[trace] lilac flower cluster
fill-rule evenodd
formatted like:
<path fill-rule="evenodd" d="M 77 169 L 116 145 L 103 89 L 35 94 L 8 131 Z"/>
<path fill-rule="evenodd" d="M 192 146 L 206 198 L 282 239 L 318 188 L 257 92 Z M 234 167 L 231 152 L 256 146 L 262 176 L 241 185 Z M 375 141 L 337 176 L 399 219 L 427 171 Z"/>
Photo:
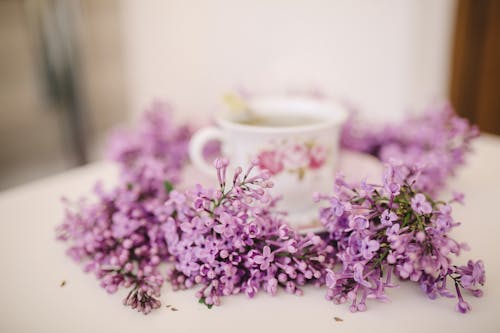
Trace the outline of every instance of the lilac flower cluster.
<path fill-rule="evenodd" d="M 246 172 L 238 167 L 227 184 L 228 161 L 217 159 L 215 165 L 219 181 L 219 188 L 206 188 L 198 184 L 185 191 L 173 190 L 187 159 L 187 146 L 191 132 L 187 126 L 173 126 L 167 106 L 157 103 L 144 116 L 137 130 L 116 132 L 111 139 L 108 154 L 121 168 L 120 184 L 108 192 L 99 184 L 95 187 L 95 199 L 91 201 L 81 200 L 75 204 L 67 201 L 65 220 L 57 229 L 58 238 L 69 243 L 68 254 L 75 260 L 83 263 L 85 272 L 93 272 L 107 291 L 114 294 L 120 287 L 131 288 L 123 303 L 145 314 L 160 307 L 159 297 L 165 276 L 161 271 L 161 264 L 173 263 L 166 277 L 175 290 L 201 286 L 197 294 L 199 301 L 209 307 L 220 304 L 222 296 L 243 293 L 252 298 L 260 289 L 275 295 L 280 287 L 290 293 L 301 295 L 305 283 L 328 287 L 327 298 L 337 303 L 351 301 L 351 311 L 365 310 L 368 297 L 385 299 L 384 289 L 393 286 L 393 276 L 418 282 L 429 297 L 454 296 L 446 287 L 449 280 L 454 284 L 460 312 L 467 312 L 471 306 L 463 299 L 462 291 L 466 290 L 477 296 L 482 295 L 477 286 L 484 284 L 484 268 L 481 261 L 469 261 L 465 267 L 451 264 L 451 254 L 458 254 L 465 247 L 447 236 L 451 229 L 459 224 L 452 220 L 449 203 L 432 200 L 423 190 L 436 191 L 461 162 L 475 132 L 467 123 L 445 110 L 425 117 L 404 129 L 389 126 L 384 135 L 366 133 L 358 139 L 344 134 L 344 146 L 368 152 L 388 161 L 390 154 L 401 157 L 405 164 L 390 164 L 386 171 L 383 185 L 362 184 L 354 189 L 338 178 L 336 185 L 338 192 L 335 196 L 319 195 L 317 199 L 329 202 L 327 207 L 320 210 L 320 218 L 328 231 L 320 235 L 299 233 L 285 223 L 286 217 L 275 209 L 276 198 L 270 196 L 267 189 L 272 186 L 268 172 L 259 172 L 255 162 Z M 212 145 L 205 154 L 212 155 L 219 149 Z M 425 165 L 419 164 L 418 154 L 424 157 Z M 462 196 L 456 195 L 452 201 L 462 201 Z M 431 125 L 431 130 L 418 128 Z"/>
<path fill-rule="evenodd" d="M 72 242 L 67 252 L 75 261 L 84 263 L 84 271 L 93 272 L 100 281 L 102 287 L 110 293 L 116 292 L 119 287 L 133 288 L 124 303 L 146 314 L 161 305 L 157 299 L 164 280 L 158 269 L 159 264 L 167 259 L 169 255 L 160 224 L 155 219 L 152 209 L 161 203 L 161 197 L 165 198 L 165 194 L 157 193 L 149 188 L 145 190 L 137 186 L 121 186 L 108 193 L 103 191 L 101 187 L 97 186 L 95 192 L 97 199 L 94 203 L 82 201 L 74 207 L 68 202 L 64 223 L 58 227 L 58 239 Z"/>
<path fill-rule="evenodd" d="M 467 290 L 475 296 L 481 296 L 482 292 L 477 288 L 485 283 L 485 275 L 482 261 L 469 261 L 467 266 L 457 266 L 452 264 L 451 255 L 458 255 L 467 245 L 458 243 L 449 236 L 450 231 L 459 224 L 452 219 L 450 202 L 458 201 L 458 197 L 449 202 L 437 201 L 416 189 L 422 170 L 414 166 L 394 162 L 386 166 L 382 185 L 375 185 L 364 182 L 357 187 L 350 186 L 339 176 L 336 181 L 336 196 L 318 195 L 317 200 L 329 203 L 320 212 L 320 220 L 329 232 L 331 243 L 335 245 L 337 259 L 342 264 L 340 269 L 327 269 L 326 284 L 328 289 L 326 298 L 336 303 L 351 302 L 350 311 L 365 311 L 367 298 L 386 300 L 385 289 L 394 286 L 393 276 L 419 283 L 423 291 L 432 299 L 438 296 L 455 297 L 447 288 L 448 281 L 454 285 L 458 303 L 458 310 L 463 313 L 470 311 L 470 305 L 463 299 L 462 290 Z"/>
<path fill-rule="evenodd" d="M 164 180 L 168 180 L 173 183 L 178 183 L 180 175 L 180 171 L 188 159 L 188 145 L 192 130 L 187 126 L 178 126 L 172 120 L 172 110 L 168 104 L 156 102 L 142 115 L 138 128 L 131 129 L 125 128 L 115 130 L 110 136 L 107 152 L 107 158 L 118 163 L 121 170 L 121 182 L 144 185 L 148 187 L 156 187 L 156 191 L 162 189 Z"/>
<path fill-rule="evenodd" d="M 414 117 L 409 117 L 399 123 L 386 125 L 379 128 L 362 124 L 352 116 L 342 128 L 341 143 L 343 148 L 370 154 L 387 163 L 392 157 L 404 162 L 409 165 L 419 165 L 421 169 L 421 175 L 414 187 L 427 193 L 434 194 L 445 186 L 447 179 L 453 175 L 458 166 L 463 165 L 465 155 L 471 148 L 471 140 L 479 135 L 478 128 L 469 124 L 466 120 L 456 115 L 449 104 L 443 104 L 430 107 L 421 115 Z"/>
<path fill-rule="evenodd" d="M 198 284 L 203 287 L 196 293 L 200 301 L 208 306 L 219 305 L 221 296 L 243 293 L 252 298 L 261 288 L 274 296 L 280 286 L 292 294 L 302 294 L 300 287 L 307 283 L 323 285 L 325 268 L 332 265 L 334 248 L 317 235 L 311 234 L 301 235 L 284 223 L 280 214 L 275 213 L 274 206 L 276 200 L 270 196 L 267 189 L 272 186 L 267 171 L 253 174 L 256 169 L 254 164 L 245 172 L 238 166 L 230 183 L 226 184 L 227 162 L 219 159 L 215 162 L 220 184 L 218 189 L 203 188 L 199 185 L 183 193 L 173 191 L 160 214 L 168 217 L 164 229 L 170 253 L 175 256 L 175 267 L 169 274 L 169 279 L 175 289 L 188 288 Z"/>
<path fill-rule="evenodd" d="M 187 160 L 187 141 L 189 137 L 187 129 L 172 126 L 167 113 L 163 112 L 160 105 L 155 105 L 152 111 L 145 113 L 138 131 L 117 133 L 112 140 L 110 156 L 121 165 L 122 172 L 119 185 L 109 192 L 104 191 L 99 183 L 95 188 L 96 199 L 90 202 L 83 200 L 73 204 L 66 200 L 66 212 L 64 222 L 57 229 L 58 239 L 71 243 L 67 253 L 77 262 L 84 262 L 84 270 L 95 274 L 104 289 L 110 293 L 116 292 L 121 287 L 132 288 L 123 303 L 146 314 L 160 306 L 158 298 L 164 279 L 159 270 L 159 265 L 169 259 L 170 255 L 168 251 L 161 219 L 157 216 L 156 211 L 168 198 L 174 183 L 178 180 L 181 169 Z"/>

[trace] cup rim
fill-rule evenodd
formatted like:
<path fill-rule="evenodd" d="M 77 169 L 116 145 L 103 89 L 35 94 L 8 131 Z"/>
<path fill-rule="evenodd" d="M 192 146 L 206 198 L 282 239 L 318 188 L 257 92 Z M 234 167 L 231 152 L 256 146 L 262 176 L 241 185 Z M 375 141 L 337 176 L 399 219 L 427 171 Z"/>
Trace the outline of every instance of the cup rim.
<path fill-rule="evenodd" d="M 270 126 L 263 126 L 243 124 L 230 119 L 227 112 L 218 112 L 215 117 L 216 123 L 221 127 L 245 132 L 260 133 L 288 133 L 307 132 L 324 129 L 341 125 L 347 119 L 348 113 L 345 107 L 338 103 L 331 100 L 325 100 L 311 97 L 293 96 L 262 96 L 249 100 L 250 108 L 263 110 L 277 108 L 281 108 L 287 105 L 292 108 L 301 109 L 317 107 L 320 111 L 316 113 L 322 121 L 312 124 L 274 127 Z"/>

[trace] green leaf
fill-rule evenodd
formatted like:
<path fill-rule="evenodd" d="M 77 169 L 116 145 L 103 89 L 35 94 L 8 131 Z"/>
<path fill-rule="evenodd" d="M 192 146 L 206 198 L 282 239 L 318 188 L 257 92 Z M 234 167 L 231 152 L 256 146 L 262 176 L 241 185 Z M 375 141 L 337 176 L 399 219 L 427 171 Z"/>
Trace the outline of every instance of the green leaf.
<path fill-rule="evenodd" d="M 403 220 L 403 222 L 401 226 L 402 228 L 408 225 L 409 222 L 412 214 L 411 213 L 407 213 L 409 214 L 406 214 Z"/>
<path fill-rule="evenodd" d="M 206 304 L 205 299 L 205 297 L 203 297 L 199 299 L 199 303 L 204 305 L 207 306 L 208 309 L 211 309 L 213 306 L 213 304 Z"/>
<path fill-rule="evenodd" d="M 172 183 L 168 181 L 164 181 L 164 187 L 167 193 L 170 193 L 173 189 L 174 187 Z"/>

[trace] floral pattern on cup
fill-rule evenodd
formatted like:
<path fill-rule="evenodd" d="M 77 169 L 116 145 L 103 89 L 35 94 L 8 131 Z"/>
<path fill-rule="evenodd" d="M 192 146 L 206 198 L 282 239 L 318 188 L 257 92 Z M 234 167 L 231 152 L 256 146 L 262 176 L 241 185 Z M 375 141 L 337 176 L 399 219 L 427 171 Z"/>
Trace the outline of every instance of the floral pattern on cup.
<path fill-rule="evenodd" d="M 283 141 L 274 144 L 269 148 L 263 149 L 258 153 L 256 158 L 258 167 L 271 173 L 271 175 L 277 175 L 284 172 L 296 173 L 299 180 L 302 180 L 308 170 L 315 170 L 321 168 L 326 162 L 328 155 L 328 151 L 325 146 L 320 145 L 313 141 L 299 142 L 292 142 Z"/>

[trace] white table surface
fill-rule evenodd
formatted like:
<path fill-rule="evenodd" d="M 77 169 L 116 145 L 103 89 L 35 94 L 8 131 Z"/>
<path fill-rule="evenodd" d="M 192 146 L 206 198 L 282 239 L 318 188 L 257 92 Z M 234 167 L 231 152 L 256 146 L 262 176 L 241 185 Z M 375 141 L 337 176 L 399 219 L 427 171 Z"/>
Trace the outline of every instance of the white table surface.
<path fill-rule="evenodd" d="M 475 143 L 475 153 L 469 156 L 468 165 L 461 169 L 458 176 L 449 185 L 466 193 L 466 205 L 455 207 L 454 216 L 464 223 L 454 233 L 455 238 L 468 242 L 472 250 L 458 259 L 461 264 L 469 258 L 483 258 L 486 269 L 486 284 L 483 298 L 467 297 L 474 310 L 465 316 L 455 311 L 455 299 L 429 300 L 414 283 L 402 283 L 400 288 L 388 291 L 392 302 L 387 304 L 369 301 L 367 312 L 351 314 L 346 305 L 336 305 L 324 299 L 325 290 L 308 287 L 302 297 L 294 296 L 281 292 L 275 298 L 261 292 L 252 300 L 242 295 L 223 298 L 222 305 L 209 310 L 196 302 L 195 289 L 172 293 L 167 283 L 163 288 L 161 300 L 164 306 L 146 317 L 120 304 L 126 291 L 110 296 L 101 288 L 93 275 L 83 273 L 82 269 L 65 255 L 65 244 L 55 241 L 54 227 L 62 221 L 63 211 L 59 198 L 63 195 L 75 198 L 90 191 L 95 180 L 102 179 L 110 185 L 116 178 L 115 166 L 103 162 L 94 164 L 0 193 L 1 232 L 0 238 L 0 332 L 207 332 L 257 332 L 261 331 L 290 332 L 435 332 L 500 332 L 500 216 L 500 137 L 484 136 Z M 352 158 L 343 165 L 349 170 L 359 168 Z M 174 306 L 180 310 L 175 312 L 166 309 L 166 303 Z M 66 285 L 60 288 L 61 280 L 66 280 Z M 334 317 L 342 318 L 343 322 L 334 321 Z"/>

